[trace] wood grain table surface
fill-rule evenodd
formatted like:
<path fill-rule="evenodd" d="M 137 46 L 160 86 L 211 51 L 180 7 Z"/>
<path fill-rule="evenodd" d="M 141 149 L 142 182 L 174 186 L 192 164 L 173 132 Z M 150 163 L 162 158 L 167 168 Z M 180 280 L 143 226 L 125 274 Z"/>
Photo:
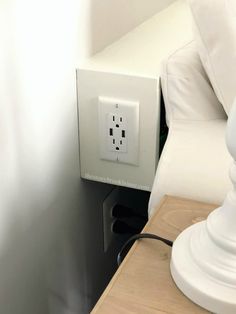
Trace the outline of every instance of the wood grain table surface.
<path fill-rule="evenodd" d="M 196 305 L 183 295 L 177 287 L 171 277 L 169 266 L 170 264 L 171 248 L 159 241 L 148 239 L 144 239 L 136 241 L 112 279 L 91 313 L 94 314 L 126 314 L 130 313 L 147 314 L 201 314 L 209 312 Z M 165 196 L 153 216 L 144 228 L 143 232 L 153 233 L 157 235 L 171 240 L 175 240 L 179 233 L 187 227 L 206 218 L 211 211 L 217 207 L 217 205 L 203 203 L 169 196 Z"/>

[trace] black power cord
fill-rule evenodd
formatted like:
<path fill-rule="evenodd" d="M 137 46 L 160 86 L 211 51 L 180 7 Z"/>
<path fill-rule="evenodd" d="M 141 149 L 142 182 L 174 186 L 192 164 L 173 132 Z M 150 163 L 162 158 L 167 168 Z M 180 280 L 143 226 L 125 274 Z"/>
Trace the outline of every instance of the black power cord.
<path fill-rule="evenodd" d="M 126 243 L 123 245 L 117 257 L 117 261 L 118 267 L 119 267 L 122 261 L 122 256 L 124 251 L 130 243 L 140 239 L 152 239 L 160 241 L 171 247 L 172 247 L 173 243 L 173 242 L 169 240 L 158 236 L 154 234 L 144 233 L 140 233 L 142 234 L 137 234 L 128 239 Z"/>

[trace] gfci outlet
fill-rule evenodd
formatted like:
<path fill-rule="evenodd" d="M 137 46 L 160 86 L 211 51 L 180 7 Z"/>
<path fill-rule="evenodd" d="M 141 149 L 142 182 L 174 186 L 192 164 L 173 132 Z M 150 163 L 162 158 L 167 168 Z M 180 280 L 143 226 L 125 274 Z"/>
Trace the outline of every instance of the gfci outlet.
<path fill-rule="evenodd" d="M 139 155 L 139 102 L 103 97 L 98 97 L 98 109 L 99 131 L 99 136 L 100 158 L 106 160 L 114 161 L 120 163 L 125 163 L 134 165 L 138 165 Z"/>

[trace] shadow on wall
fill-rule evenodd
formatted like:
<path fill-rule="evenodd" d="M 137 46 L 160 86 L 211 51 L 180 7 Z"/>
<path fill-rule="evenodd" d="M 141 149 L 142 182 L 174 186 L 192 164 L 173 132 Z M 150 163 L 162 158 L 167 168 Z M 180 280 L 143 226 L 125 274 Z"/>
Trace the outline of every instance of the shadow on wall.
<path fill-rule="evenodd" d="M 91 24 L 89 28 L 91 33 L 91 54 L 94 54 L 113 42 L 137 26 L 144 21 L 172 3 L 175 0 L 149 0 L 148 2 L 144 0 L 121 0 L 117 1 L 105 0 L 90 0 L 90 16 L 89 20 Z"/>
<path fill-rule="evenodd" d="M 26 145 L 24 154 L 18 149 L 18 156 L 15 156 L 18 163 L 13 179 L 7 181 L 7 171 L 5 171 L 5 181 L 1 187 L 1 207 L 0 218 L 1 228 L 0 251 L 0 313 L 9 314 L 49 314 L 50 295 L 51 291 L 63 300 L 65 307 L 73 306 L 82 313 L 86 313 L 85 282 L 83 278 L 85 271 L 84 267 L 85 263 L 84 244 L 82 236 L 83 231 L 79 208 L 79 170 L 77 136 L 77 128 L 68 128 L 64 133 L 64 137 L 59 139 L 61 146 L 61 151 L 58 155 L 57 162 L 53 169 L 39 180 L 39 173 L 47 169 L 49 160 L 31 155 L 32 151 Z M 69 245 L 74 232 L 77 234 L 77 249 L 74 254 L 81 255 L 77 267 L 77 279 L 69 284 L 77 289 L 76 300 L 72 306 L 68 300 L 68 294 L 72 293 L 67 288 L 67 270 L 64 264 L 58 267 L 58 260 L 61 260 L 62 248 L 65 242 Z M 15 134 L 19 143 L 24 143 L 25 139 L 21 132 Z M 72 118 L 76 122 L 76 103 L 71 111 Z M 53 271 L 56 271 L 56 281 L 51 282 Z M 8 163 L 1 163 L 1 169 L 8 167 Z M 66 116 L 63 124 L 70 121 Z M 31 172 L 33 163 L 36 170 Z M 23 156 L 28 158 L 24 159 L 20 160 Z M 77 293 L 83 291 L 84 295 Z M 32 162 L 27 164 L 32 157 Z"/>
<path fill-rule="evenodd" d="M 81 221 L 79 197 L 79 171 L 78 138 L 75 81 L 75 66 L 78 22 L 77 15 L 77 0 L 69 1 L 49 1 L 11 0 L 1 2 L 0 19 L 0 39 L 1 43 L 0 60 L 1 69 L 0 80 L 0 106 L 1 110 L 0 123 L 0 275 L 0 314 L 46 314 L 51 313 L 62 314 L 64 308 L 71 308 L 80 313 L 86 313 L 84 243 L 81 235 L 85 227 Z M 67 254 L 71 249 L 72 236 L 77 233 L 77 249 L 71 253 L 71 260 L 75 259 L 74 255 L 81 256 L 75 271 L 68 267 Z M 60 310 L 52 311 L 56 300 L 60 300 Z M 52 295 L 57 297 L 52 299 Z"/>
<path fill-rule="evenodd" d="M 71 125 L 62 131 L 58 130 L 50 141 L 55 144 L 50 153 L 54 152 L 57 158 L 50 161 L 48 156 L 32 156 L 33 152 L 30 147 L 18 146 L 18 165 L 15 177 L 9 184 L 9 189 L 1 198 L 1 206 L 2 210 L 0 214 L 1 231 L 0 264 L 0 313 L 9 314 L 63 314 L 88 313 L 104 286 L 113 270 L 108 257 L 103 254 L 102 202 L 112 187 L 108 185 L 93 182 L 81 181 L 79 175 L 79 165 L 78 150 L 76 104 L 74 103 L 69 116 L 64 115 L 60 124 L 61 127 Z M 23 144 L 25 140 L 20 129 L 16 132 L 17 142 Z M 19 147 L 26 149 L 25 155 Z M 23 153 L 25 158 L 20 161 Z"/>
<path fill-rule="evenodd" d="M 0 256 L 0 274 L 1 278 L 0 285 L 0 313 L 13 314 L 35 313 L 39 314 L 48 313 L 48 299 L 45 281 L 45 273 L 43 265 L 43 259 L 46 254 L 46 245 L 42 245 L 42 241 L 46 239 L 45 243 L 48 243 L 48 239 L 41 237 L 46 233 L 39 229 L 45 229 L 46 224 L 44 219 L 39 218 L 37 224 L 33 224 L 28 230 L 23 230 L 19 226 L 19 221 L 18 217 L 14 216 L 8 220 L 8 228 L 4 245 L 4 249 L 2 248 Z M 9 210 L 13 206 L 15 207 L 14 200 L 12 203 L 4 204 Z"/>

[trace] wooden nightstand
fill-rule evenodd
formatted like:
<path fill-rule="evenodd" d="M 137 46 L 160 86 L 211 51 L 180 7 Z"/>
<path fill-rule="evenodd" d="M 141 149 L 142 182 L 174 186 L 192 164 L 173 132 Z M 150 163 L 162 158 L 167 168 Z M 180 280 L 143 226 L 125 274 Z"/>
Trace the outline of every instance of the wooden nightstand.
<path fill-rule="evenodd" d="M 148 313 L 165 314 L 201 314 L 209 312 L 201 308 L 193 303 L 182 294 L 176 286 L 171 277 L 169 266 L 170 262 L 171 248 L 160 242 L 155 240 L 145 239 L 136 242 L 133 246 L 96 305 L 92 312 L 98 314 Z M 156 234 L 170 240 L 174 240 L 180 232 L 190 225 L 206 218 L 211 211 L 218 206 L 174 197 L 165 196 L 162 201 L 156 212 L 144 228 L 144 232 L 148 232 Z"/>

